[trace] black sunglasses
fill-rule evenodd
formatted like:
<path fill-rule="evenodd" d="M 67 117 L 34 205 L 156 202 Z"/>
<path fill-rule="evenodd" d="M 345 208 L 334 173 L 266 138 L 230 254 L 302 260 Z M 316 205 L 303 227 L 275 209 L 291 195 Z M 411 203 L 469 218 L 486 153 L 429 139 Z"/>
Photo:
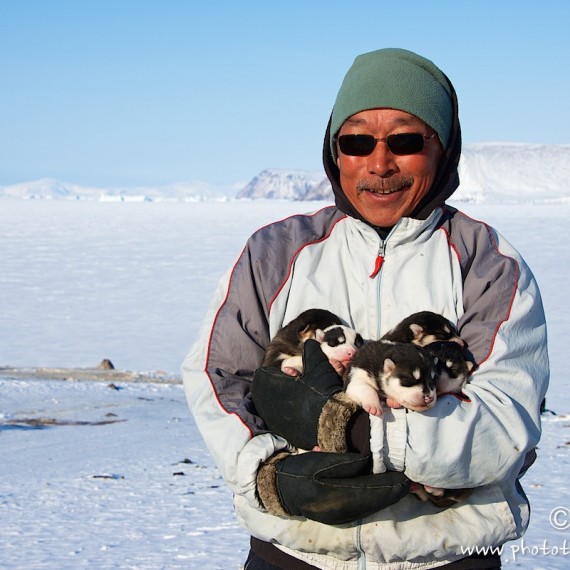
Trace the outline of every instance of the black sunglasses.
<path fill-rule="evenodd" d="M 375 148 L 378 142 L 385 142 L 391 152 L 395 155 L 409 155 L 418 153 L 423 150 L 425 140 L 433 138 L 436 134 L 426 135 L 419 133 L 398 133 L 389 135 L 384 138 L 376 138 L 372 135 L 362 134 L 354 134 L 342 135 L 334 138 L 338 141 L 340 150 L 343 154 L 351 156 L 366 156 L 371 154 Z"/>

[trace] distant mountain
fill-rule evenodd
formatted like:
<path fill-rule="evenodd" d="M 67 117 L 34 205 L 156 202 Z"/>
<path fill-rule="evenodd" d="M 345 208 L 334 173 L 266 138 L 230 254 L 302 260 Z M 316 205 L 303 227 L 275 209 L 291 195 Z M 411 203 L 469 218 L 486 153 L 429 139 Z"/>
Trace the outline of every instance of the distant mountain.
<path fill-rule="evenodd" d="M 544 145 L 493 143 L 465 144 L 459 167 L 461 183 L 452 200 L 487 203 L 522 202 L 570 202 L 570 145 Z M 165 186 L 124 188 L 92 188 L 46 179 L 9 186 L 0 187 L 0 198 L 29 199 L 68 199 L 110 201 L 191 201 L 247 199 L 316 200 L 333 201 L 332 187 L 323 172 L 312 172 L 289 170 L 265 169 L 246 185 L 240 184 L 217 186 L 203 182 L 179 183 Z"/>
<path fill-rule="evenodd" d="M 263 171 L 249 182 L 236 196 L 237 199 L 278 199 L 293 200 L 322 199 L 321 195 L 315 190 L 322 185 L 324 176 L 323 172 L 314 173 L 299 171 L 272 170 L 268 169 Z M 327 180 L 325 179 L 330 195 L 333 195 Z"/>

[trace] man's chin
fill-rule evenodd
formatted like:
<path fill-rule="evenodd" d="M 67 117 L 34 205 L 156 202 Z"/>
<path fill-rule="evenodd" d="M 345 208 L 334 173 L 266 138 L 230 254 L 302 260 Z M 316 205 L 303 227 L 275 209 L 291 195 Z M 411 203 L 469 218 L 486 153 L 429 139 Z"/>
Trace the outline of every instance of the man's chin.
<path fill-rule="evenodd" d="M 406 211 L 406 205 L 404 201 L 405 195 L 400 191 L 389 194 L 380 194 L 369 192 L 362 192 L 358 197 L 358 204 L 357 209 L 366 221 L 374 225 L 381 227 L 390 227 L 396 224 L 398 220 L 404 216 Z"/>

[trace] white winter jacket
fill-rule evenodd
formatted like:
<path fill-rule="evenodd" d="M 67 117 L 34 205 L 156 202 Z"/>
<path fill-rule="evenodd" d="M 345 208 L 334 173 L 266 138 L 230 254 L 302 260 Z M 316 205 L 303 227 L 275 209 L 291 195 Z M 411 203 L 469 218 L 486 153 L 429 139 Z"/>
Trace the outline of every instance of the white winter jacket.
<path fill-rule="evenodd" d="M 540 437 L 540 403 L 547 389 L 548 373 L 545 320 L 539 292 L 531 272 L 517 252 L 497 231 L 447 206 L 436 208 L 426 220 L 403 218 L 383 241 L 372 227 L 331 207 L 310 215 L 294 216 L 261 229 L 252 236 L 236 263 L 220 283 L 200 337 L 182 366 L 187 398 L 196 423 L 225 480 L 235 496 L 235 508 L 240 523 L 256 538 L 277 544 L 282 550 L 319 568 L 352 569 L 432 568 L 466 556 L 471 547 L 497 546 L 521 536 L 529 523 L 529 508 L 519 480 Z M 256 416 L 248 393 L 253 373 L 262 361 L 264 349 L 277 330 L 305 309 L 319 307 L 334 312 L 369 340 L 377 339 L 406 316 L 421 310 L 436 311 L 455 323 L 479 366 L 464 391 L 468 400 L 444 395 L 429 411 L 385 410 L 385 449 L 389 469 L 403 471 L 411 480 L 443 488 L 476 488 L 468 500 L 443 510 L 410 496 L 363 520 L 335 527 L 300 518 L 275 517 L 264 511 L 257 498 L 255 484 L 258 466 L 278 450 L 290 448 L 287 442 L 266 432 L 262 420 Z"/>

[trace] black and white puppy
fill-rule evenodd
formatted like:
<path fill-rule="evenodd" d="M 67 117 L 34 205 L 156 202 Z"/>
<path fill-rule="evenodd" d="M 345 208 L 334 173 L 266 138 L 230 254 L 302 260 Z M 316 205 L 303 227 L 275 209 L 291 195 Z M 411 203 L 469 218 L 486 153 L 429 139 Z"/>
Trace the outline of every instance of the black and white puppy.
<path fill-rule="evenodd" d="M 455 326 L 447 319 L 441 315 L 430 311 L 423 311 L 412 314 L 404 319 L 382 337 L 382 340 L 405 343 L 413 343 L 419 346 L 425 346 L 431 343 L 439 341 L 453 342 L 463 345 L 464 343 L 459 334 Z"/>
<path fill-rule="evenodd" d="M 436 386 L 438 395 L 453 393 L 460 393 L 467 382 L 474 367 L 474 364 L 469 353 L 465 347 L 455 342 L 437 341 L 426 345 L 424 349 L 437 359 L 437 381 Z"/>
<path fill-rule="evenodd" d="M 403 320 L 381 338 L 385 340 L 413 343 L 426 348 L 438 361 L 437 366 L 437 395 L 460 392 L 465 385 L 474 366 L 469 353 L 455 326 L 447 319 L 441 315 L 430 311 L 422 311 L 413 314 Z"/>
<path fill-rule="evenodd" d="M 454 325 L 442 315 L 429 311 L 422 311 L 410 315 L 389 331 L 378 341 L 372 342 L 360 349 L 345 376 L 345 391 L 358 403 L 365 402 L 364 408 L 373 415 L 381 415 L 381 399 L 385 399 L 390 407 L 404 407 L 418 411 L 423 411 L 433 406 L 438 395 L 454 392 L 460 392 L 467 381 L 473 367 L 464 343 Z M 426 360 L 430 362 L 430 374 L 426 375 L 422 362 Z M 357 380 L 356 385 L 349 387 L 354 376 Z M 406 347 L 416 346 L 416 351 Z"/>
<path fill-rule="evenodd" d="M 388 400 L 411 410 L 424 411 L 433 406 L 436 400 L 436 363 L 434 358 L 426 351 L 412 343 L 405 343 L 379 340 L 366 343 L 354 356 L 344 376 L 346 394 L 370 414 L 376 416 L 382 416 L 382 407 L 381 400 Z"/>
<path fill-rule="evenodd" d="M 331 312 L 323 309 L 309 309 L 302 313 L 278 331 L 268 345 L 262 365 L 267 366 L 279 367 L 284 373 L 296 377 L 303 373 L 302 355 L 304 342 L 309 339 L 314 339 L 320 343 L 322 349 L 337 372 L 342 375 L 357 350 L 363 343 L 362 336 L 352 329 L 342 324 L 340 318 Z"/>
<path fill-rule="evenodd" d="M 454 325 L 442 316 L 429 311 L 422 311 L 409 316 L 384 335 L 380 341 L 371 342 L 358 351 L 345 375 L 345 392 L 373 416 L 382 416 L 381 398 L 391 407 L 403 407 L 421 412 L 433 407 L 439 394 L 461 391 L 474 367 L 464 343 Z M 463 500 L 470 494 L 470 489 L 448 490 L 415 483 L 412 492 L 422 500 L 429 500 L 441 507 L 447 507 Z M 383 453 L 383 441 L 379 441 L 373 452 L 373 473 L 380 473 L 386 470 Z M 382 429 L 380 439 L 384 438 Z"/>

